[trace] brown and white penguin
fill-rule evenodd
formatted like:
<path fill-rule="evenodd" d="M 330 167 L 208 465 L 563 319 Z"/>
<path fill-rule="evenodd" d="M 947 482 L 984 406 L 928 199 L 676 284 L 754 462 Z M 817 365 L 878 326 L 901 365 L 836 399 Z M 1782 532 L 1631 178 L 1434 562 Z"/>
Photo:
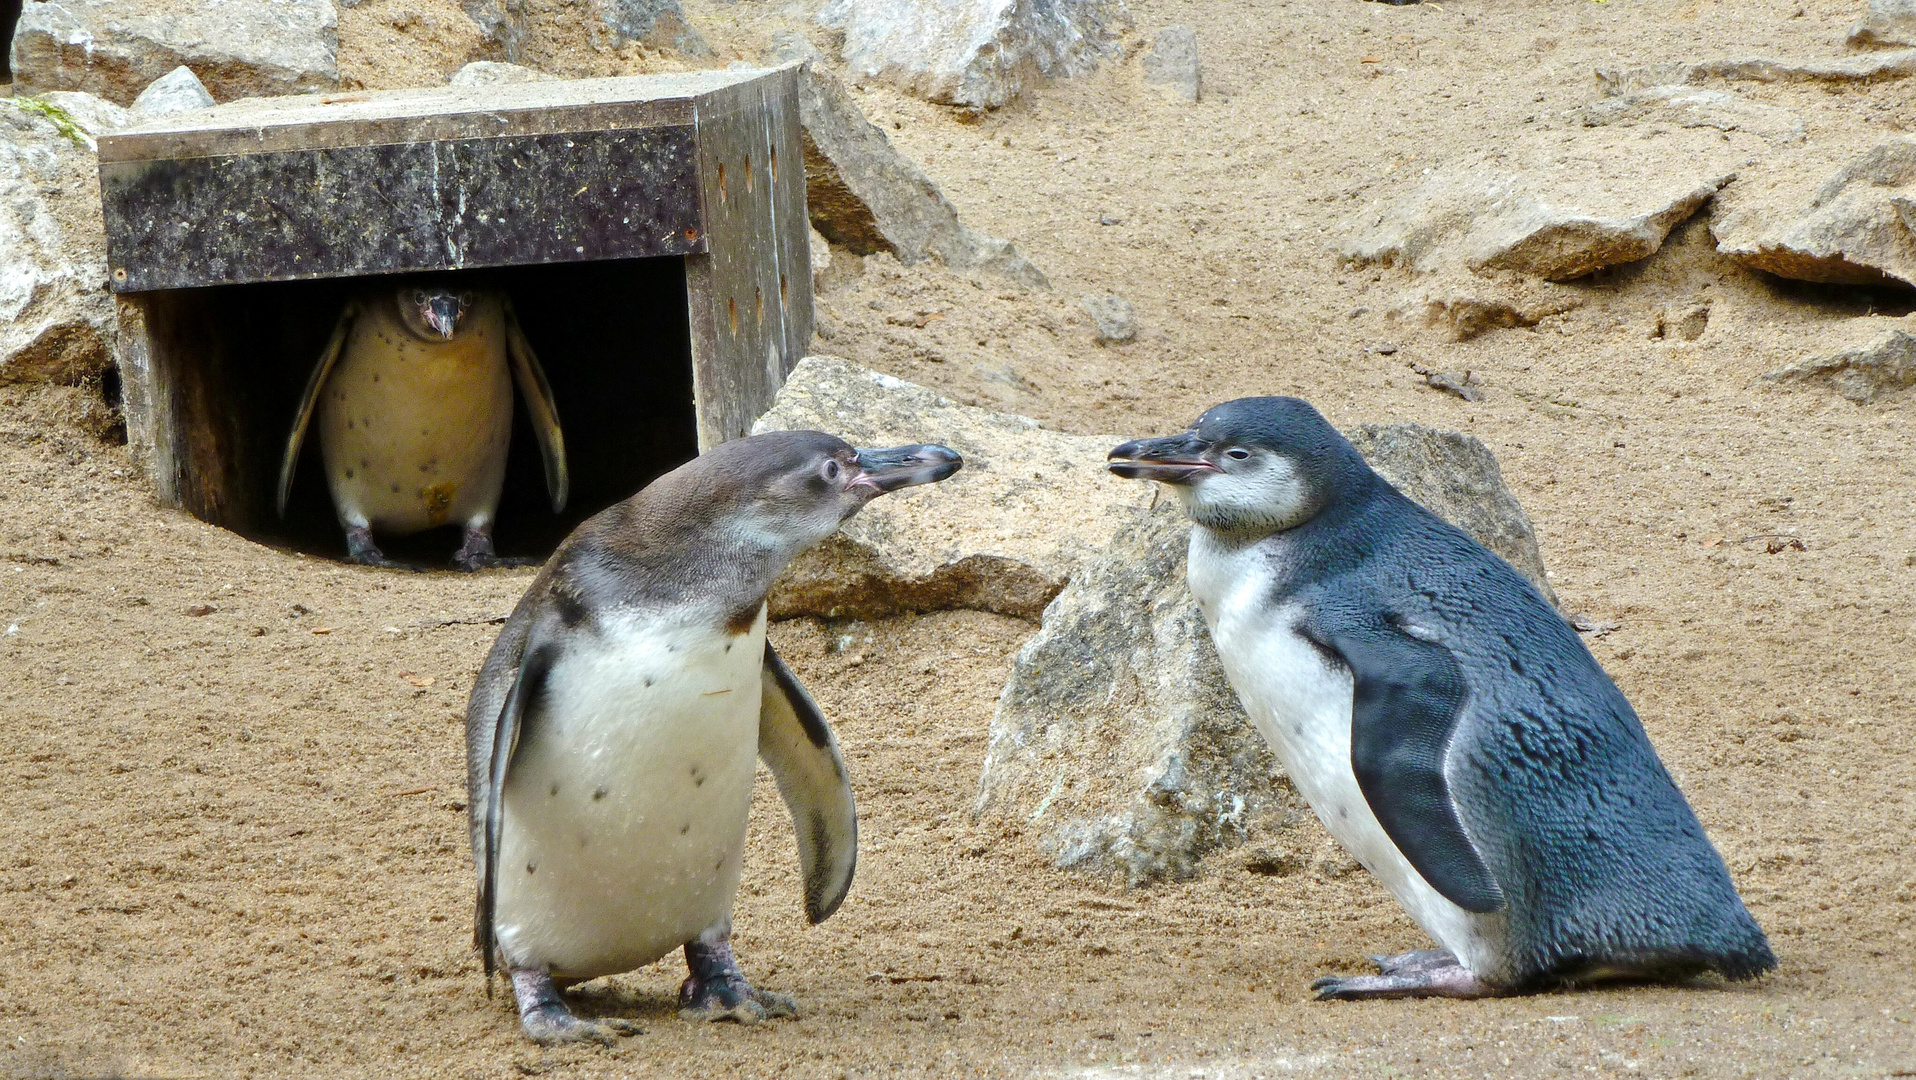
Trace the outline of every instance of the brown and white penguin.
<path fill-rule="evenodd" d="M 524 1032 L 538 1042 L 610 1041 L 630 1024 L 577 1018 L 557 993 L 562 983 L 633 970 L 682 946 L 690 973 L 679 992 L 682 1017 L 750 1021 L 794 1012 L 792 999 L 752 988 L 731 956 L 730 915 L 738 883 L 757 756 L 771 768 L 797 829 L 807 915 L 814 924 L 834 912 L 850 886 L 856 855 L 856 818 L 846 770 L 824 716 L 766 641 L 766 591 L 787 563 L 883 492 L 944 479 L 962 467 L 962 458 L 941 445 L 859 450 L 826 433 L 768 433 L 719 445 L 579 526 L 536 577 L 501 632 L 474 685 L 467 716 L 470 827 L 479 887 L 475 937 L 488 973 L 502 965 L 512 982 Z"/>
<path fill-rule="evenodd" d="M 347 303 L 306 388 L 285 448 L 278 489 L 278 510 L 284 516 L 306 431 L 316 418 L 327 480 L 352 561 L 395 568 L 374 542 L 374 531 L 405 535 L 452 523 L 464 525 L 464 542 L 452 561 L 466 571 L 500 564 L 490 538 L 503 486 L 512 424 L 514 379 L 527 403 L 544 460 L 546 480 L 554 513 L 565 508 L 569 483 L 563 438 L 551 389 L 503 291 L 455 286 L 442 279 L 415 278 L 369 288 Z"/>

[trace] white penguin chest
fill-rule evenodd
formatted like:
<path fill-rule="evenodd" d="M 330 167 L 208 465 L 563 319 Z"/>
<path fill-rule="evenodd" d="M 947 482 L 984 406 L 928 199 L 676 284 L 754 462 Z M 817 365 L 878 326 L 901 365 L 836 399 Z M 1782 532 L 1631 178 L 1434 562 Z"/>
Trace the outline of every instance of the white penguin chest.
<path fill-rule="evenodd" d="M 501 947 L 513 964 L 546 966 L 559 975 L 582 978 L 625 971 L 650 963 L 729 915 L 737 884 L 755 769 L 765 631 L 763 610 L 750 631 L 736 636 L 719 627 L 633 618 L 611 620 L 567 649 L 550 671 L 532 729 L 525 733 L 503 791 L 504 811 L 497 922 Z"/>
<path fill-rule="evenodd" d="M 1272 749 L 1294 785 L 1335 839 L 1395 896 L 1415 922 L 1474 971 L 1483 972 L 1495 964 L 1502 939 L 1502 917 L 1475 916 L 1443 897 L 1421 877 L 1381 826 L 1357 782 L 1351 761 L 1353 682 L 1349 669 L 1331 660 L 1298 631 L 1304 609 L 1275 599 L 1272 554 L 1254 545 L 1228 546 L 1200 528 L 1193 530 L 1187 573 L 1189 584 L 1206 617 L 1226 675 L 1251 720 Z"/>

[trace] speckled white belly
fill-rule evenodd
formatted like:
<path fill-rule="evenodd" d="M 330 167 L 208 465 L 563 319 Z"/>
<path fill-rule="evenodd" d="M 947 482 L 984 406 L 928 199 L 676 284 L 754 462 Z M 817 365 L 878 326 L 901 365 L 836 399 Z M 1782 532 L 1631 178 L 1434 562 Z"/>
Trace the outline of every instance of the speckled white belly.
<path fill-rule="evenodd" d="M 487 526 L 495 516 L 504 481 L 514 402 L 506 349 L 503 307 L 491 302 L 469 316 L 467 328 L 452 342 L 427 342 L 412 336 L 385 305 L 363 313 L 356 321 L 341 356 L 320 396 L 316 420 L 329 486 L 341 521 L 402 535 L 447 524 Z"/>
<path fill-rule="evenodd" d="M 1499 966 L 1505 932 L 1505 916 L 1471 914 L 1442 896 L 1423 879 L 1383 830 L 1357 782 L 1351 765 L 1352 681 L 1349 671 L 1330 662 L 1295 629 L 1305 613 L 1295 605 L 1273 605 L 1270 552 L 1219 543 L 1203 528 L 1193 528 L 1187 578 L 1208 622 L 1227 676 L 1252 721 L 1273 750 L 1291 780 L 1334 838 L 1393 894 L 1415 922 L 1477 974 L 1493 973 Z"/>
<path fill-rule="evenodd" d="M 719 628 L 628 618 L 579 637 L 553 667 L 540 714 L 522 742 L 506 784 L 497 914 L 498 938 L 506 959 L 515 966 L 547 966 L 558 977 L 586 978 L 632 970 L 659 958 L 729 915 L 737 887 L 755 768 L 766 616 L 762 610 L 750 632 L 734 636 Z"/>

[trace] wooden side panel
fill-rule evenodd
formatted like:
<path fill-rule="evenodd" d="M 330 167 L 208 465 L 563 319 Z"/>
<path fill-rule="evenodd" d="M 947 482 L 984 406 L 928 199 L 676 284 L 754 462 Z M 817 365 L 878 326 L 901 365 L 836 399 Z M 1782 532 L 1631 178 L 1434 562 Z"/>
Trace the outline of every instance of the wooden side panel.
<path fill-rule="evenodd" d="M 122 408 L 127 424 L 129 450 L 135 467 L 147 476 L 161 505 L 177 506 L 179 502 L 176 462 L 170 441 L 176 425 L 173 415 L 171 387 L 174 381 L 155 364 L 146 314 L 148 298 L 137 294 L 116 297 L 117 323 L 115 358 L 122 386 Z"/>
<path fill-rule="evenodd" d="M 699 177 L 708 252 L 686 260 L 700 448 L 741 436 L 771 404 L 785 377 L 809 345 L 812 323 L 809 256 L 794 68 L 784 70 L 698 99 L 696 117 Z"/>
<path fill-rule="evenodd" d="M 651 129 L 533 135 L 438 142 L 345 147 L 237 156 L 101 163 L 100 169 L 112 286 L 118 292 L 385 273 L 677 255 L 702 251 L 692 132 L 687 126 Z"/>

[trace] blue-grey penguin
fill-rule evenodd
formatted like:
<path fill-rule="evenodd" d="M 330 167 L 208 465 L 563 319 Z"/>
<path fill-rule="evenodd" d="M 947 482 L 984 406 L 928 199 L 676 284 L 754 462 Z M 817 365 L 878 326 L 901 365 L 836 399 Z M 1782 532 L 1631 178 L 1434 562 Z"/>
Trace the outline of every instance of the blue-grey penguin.
<path fill-rule="evenodd" d="M 1321 998 L 1494 995 L 1609 978 L 1677 980 L 1712 969 L 1731 979 L 1747 979 L 1776 966 L 1768 940 L 1742 904 L 1723 862 L 1652 747 L 1632 707 L 1564 619 L 1508 564 L 1392 487 L 1308 403 L 1294 398 L 1250 398 L 1215 406 L 1182 434 L 1125 443 L 1110 452 L 1112 473 L 1170 484 L 1193 521 L 1186 572 L 1233 688 L 1301 794 L 1337 840 L 1388 889 L 1441 948 L 1376 958 L 1382 974 L 1317 980 Z"/>
<path fill-rule="evenodd" d="M 791 812 L 798 838 L 807 916 L 816 924 L 834 912 L 851 884 L 856 851 L 856 818 L 846 770 L 823 714 L 766 641 L 766 591 L 787 563 L 883 492 L 944 479 L 962 466 L 960 455 L 938 445 L 859 450 L 828 434 L 801 431 L 764 434 L 721 444 L 580 525 L 537 575 L 501 631 L 475 683 L 467 712 L 469 816 L 479 886 L 475 938 L 489 977 L 497 964 L 511 978 L 525 1034 L 542 1043 L 609 1040 L 628 1025 L 574 1017 L 558 994 L 559 984 L 636 969 L 682 946 L 690 973 L 680 991 L 681 1016 L 749 1022 L 794 1011 L 790 998 L 752 988 L 733 961 L 730 932 L 757 756 L 767 763 Z"/>
<path fill-rule="evenodd" d="M 284 452 L 278 488 L 278 510 L 284 516 L 306 432 L 317 421 L 327 481 L 352 560 L 367 565 L 398 566 L 375 545 L 374 531 L 404 535 L 456 522 L 464 527 L 464 542 L 452 561 L 466 571 L 499 564 L 490 535 L 503 488 L 512 424 L 514 379 L 525 398 L 544 461 L 547 485 L 554 513 L 564 509 L 569 488 L 564 443 L 551 388 L 504 292 L 427 277 L 368 287 L 346 304 L 304 392 Z"/>

